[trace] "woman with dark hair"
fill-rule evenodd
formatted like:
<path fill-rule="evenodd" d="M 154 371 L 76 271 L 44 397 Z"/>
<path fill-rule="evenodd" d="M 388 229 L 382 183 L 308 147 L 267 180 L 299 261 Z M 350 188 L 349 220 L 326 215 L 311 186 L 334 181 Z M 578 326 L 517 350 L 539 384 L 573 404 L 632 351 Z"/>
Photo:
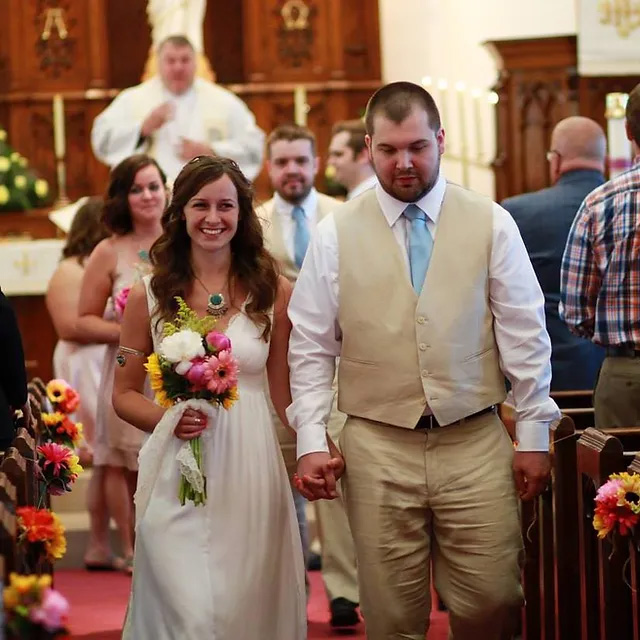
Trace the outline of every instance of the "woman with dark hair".
<path fill-rule="evenodd" d="M 78 307 L 85 263 L 95 246 L 109 236 L 109 232 L 102 222 L 103 199 L 97 196 L 88 199 L 78 210 L 70 227 L 62 253 L 62 259 L 48 284 L 46 299 L 47 308 L 59 338 L 54 352 L 53 365 L 55 377 L 64 379 L 80 394 L 81 402 L 74 418 L 83 424 L 84 441 L 78 452 L 83 466 L 92 460 L 98 395 L 102 369 L 105 357 L 106 345 L 86 343 L 84 334 L 78 330 Z M 95 570 L 115 570 L 124 566 L 112 557 L 108 534 L 109 519 L 104 490 L 103 468 L 97 467 L 92 470 L 87 497 L 87 506 L 90 518 L 89 540 L 85 554 L 85 567 Z"/>
<path fill-rule="evenodd" d="M 86 263 L 79 303 L 78 329 L 84 340 L 108 345 L 103 366 L 97 407 L 96 428 L 93 457 L 94 467 L 103 469 L 106 500 L 109 513 L 116 523 L 124 556 L 126 571 L 130 572 L 133 555 L 133 500 L 138 454 L 143 438 L 143 433 L 117 416 L 114 411 L 112 401 L 113 380 L 122 313 L 128 289 L 148 270 L 148 251 L 161 232 L 161 217 L 166 205 L 167 195 L 165 175 L 155 161 L 147 155 L 139 154 L 125 159 L 112 170 L 101 221 L 113 235 L 98 244 Z"/>
<path fill-rule="evenodd" d="M 233 161 L 218 157 L 199 157 L 187 163 L 175 181 L 172 201 L 163 217 L 163 233 L 151 250 L 153 273 L 133 288 L 123 322 L 120 345 L 121 367 L 116 371 L 114 402 L 118 415 L 151 434 L 140 455 L 140 469 L 156 480 L 137 486 L 136 547 L 131 600 L 122 638 L 130 640 L 200 640 L 214 637 L 218 640 L 262 639 L 301 640 L 306 637 L 306 597 L 302 551 L 293 501 L 268 406 L 264 381 L 268 377 L 271 400 L 286 425 L 285 409 L 290 402 L 287 355 L 290 326 L 286 311 L 292 285 L 278 274 L 274 260 L 265 249 L 260 224 L 253 207 L 251 186 Z M 201 317 L 209 313 L 218 318 L 217 329 L 226 333 L 239 367 L 238 400 L 230 410 L 214 409 L 215 419 L 210 421 L 201 412 L 185 409 L 173 433 L 164 436 L 156 427 L 166 411 L 143 396 L 145 358 L 156 349 L 162 336 L 162 324 L 176 317 L 176 295 Z M 203 463 L 208 485 L 205 506 L 181 505 L 178 496 L 180 472 L 175 458 L 183 442 L 200 436 L 202 440 Z"/>

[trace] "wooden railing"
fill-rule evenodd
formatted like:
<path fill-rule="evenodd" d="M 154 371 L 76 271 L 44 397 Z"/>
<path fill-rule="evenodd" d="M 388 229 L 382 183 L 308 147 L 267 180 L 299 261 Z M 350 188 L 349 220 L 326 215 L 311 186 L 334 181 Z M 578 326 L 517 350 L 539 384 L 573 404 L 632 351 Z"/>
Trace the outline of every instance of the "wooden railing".
<path fill-rule="evenodd" d="M 572 411 L 578 409 L 589 409 L 591 392 L 577 392 L 571 400 L 570 392 L 564 392 L 560 398 L 556 397 L 565 415 L 551 437 L 552 465 L 551 482 L 546 491 L 532 502 L 523 504 L 522 528 L 526 551 L 523 576 L 526 603 L 523 609 L 522 624 L 522 640 L 640 640 L 640 524 L 633 538 L 599 539 L 593 526 L 594 500 L 597 489 L 607 480 L 610 474 L 627 470 L 640 474 L 640 428 L 597 430 L 591 427 L 577 429 L 571 417 L 589 415 L 586 411 Z"/>

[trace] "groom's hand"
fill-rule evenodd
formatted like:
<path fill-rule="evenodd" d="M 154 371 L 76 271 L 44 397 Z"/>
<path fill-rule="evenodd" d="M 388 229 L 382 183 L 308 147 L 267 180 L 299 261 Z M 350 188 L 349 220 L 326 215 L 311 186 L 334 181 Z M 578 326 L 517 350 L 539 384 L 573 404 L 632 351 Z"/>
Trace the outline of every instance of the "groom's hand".
<path fill-rule="evenodd" d="M 326 499 L 333 499 L 337 497 L 336 484 L 336 476 L 335 469 L 340 467 L 336 460 L 328 453 L 322 452 L 314 452 L 301 457 L 298 461 L 297 472 L 296 487 L 303 496 L 309 500 Z"/>

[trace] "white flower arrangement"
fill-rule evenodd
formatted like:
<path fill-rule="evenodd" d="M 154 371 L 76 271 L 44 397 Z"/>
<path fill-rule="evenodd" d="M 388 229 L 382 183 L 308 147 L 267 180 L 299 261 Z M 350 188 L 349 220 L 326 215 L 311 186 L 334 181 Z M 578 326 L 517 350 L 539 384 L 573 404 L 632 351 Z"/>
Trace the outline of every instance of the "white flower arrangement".
<path fill-rule="evenodd" d="M 202 337 L 198 332 L 188 329 L 184 329 L 164 338 L 158 348 L 159 353 L 168 361 L 172 363 L 178 363 L 174 370 L 180 375 L 184 375 L 191 368 L 193 359 L 199 357 L 205 357 L 205 349 L 203 344 Z"/>

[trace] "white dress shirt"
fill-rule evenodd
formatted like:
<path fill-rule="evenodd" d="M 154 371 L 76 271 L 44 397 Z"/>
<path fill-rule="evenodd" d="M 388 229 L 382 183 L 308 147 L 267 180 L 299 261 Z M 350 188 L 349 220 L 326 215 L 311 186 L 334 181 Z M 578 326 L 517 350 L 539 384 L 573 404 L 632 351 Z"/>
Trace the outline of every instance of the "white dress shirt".
<path fill-rule="evenodd" d="M 551 345 L 545 325 L 544 298 L 516 224 L 508 212 L 494 202 L 493 211 L 493 240 L 489 271 L 489 301 L 494 320 L 494 330 L 502 371 L 511 382 L 517 415 L 516 436 L 520 451 L 547 451 L 549 444 L 549 425 L 561 416 L 555 402 L 549 398 Z M 297 432 L 297 457 L 316 451 L 327 451 L 325 430 L 333 399 L 332 383 L 335 372 L 335 358 L 341 354 L 341 331 L 338 320 L 339 274 L 338 240 L 334 218 L 331 214 L 321 221 L 312 239 L 289 305 L 289 315 L 293 325 L 289 349 L 292 401 L 287 410 L 288 421 Z M 376 195 L 382 211 L 405 258 L 407 278 L 410 278 L 408 244 L 408 222 L 402 214 L 407 204 L 392 197 L 377 185 Z M 447 183 L 441 174 L 434 188 L 415 203 L 428 216 L 427 225 L 435 241 L 437 235 L 437 224 Z"/>
<path fill-rule="evenodd" d="M 347 194 L 347 200 L 351 200 L 361 194 L 370 189 L 374 187 L 378 184 L 377 176 L 373 174 L 361 182 L 355 187 Z"/>
<path fill-rule="evenodd" d="M 278 216 L 280 227 L 282 233 L 283 241 L 290 259 L 294 260 L 295 251 L 294 247 L 295 233 L 295 222 L 293 218 L 293 210 L 295 206 L 300 206 L 304 211 L 311 239 L 317 226 L 317 205 L 318 201 L 316 188 L 312 188 L 308 195 L 299 205 L 295 205 L 285 200 L 276 192 L 274 195 L 274 215 Z"/>

